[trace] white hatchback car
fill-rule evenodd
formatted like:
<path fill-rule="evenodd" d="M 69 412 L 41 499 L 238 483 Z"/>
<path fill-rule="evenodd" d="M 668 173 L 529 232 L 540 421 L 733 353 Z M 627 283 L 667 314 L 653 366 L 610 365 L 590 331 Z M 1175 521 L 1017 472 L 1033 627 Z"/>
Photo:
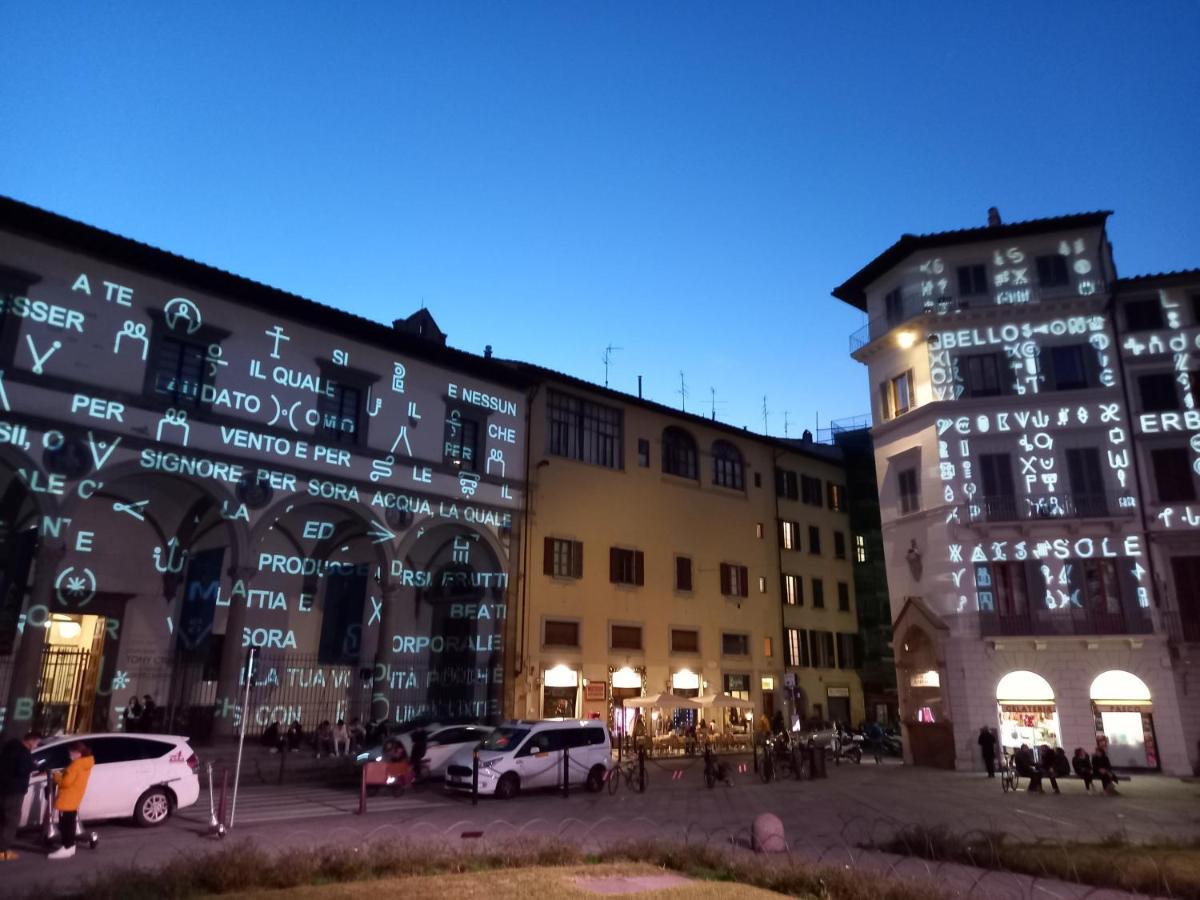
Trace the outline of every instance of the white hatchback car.
<path fill-rule="evenodd" d="M 82 822 L 132 817 L 139 826 L 149 827 L 162 824 L 174 810 L 195 804 L 199 795 L 198 760 L 185 737 L 154 734 L 105 733 L 55 737 L 44 742 L 32 751 L 35 769 L 62 770 L 69 764 L 68 747 L 81 741 L 91 749 L 95 760 L 79 811 Z M 45 790 L 46 774 L 35 771 L 25 798 L 21 821 L 25 827 L 37 826 L 44 820 L 46 795 Z"/>
<path fill-rule="evenodd" d="M 568 766 L 571 784 L 584 784 L 590 791 L 600 791 L 612 763 L 610 736 L 605 724 L 599 720 L 507 721 L 492 731 L 479 749 L 478 792 L 508 799 L 524 789 L 561 787 L 564 764 L 564 752 L 569 753 Z M 446 769 L 445 785 L 448 789 L 471 791 L 473 749 L 467 748 L 454 755 Z"/>
<path fill-rule="evenodd" d="M 470 751 L 483 742 L 494 729 L 489 726 L 468 724 L 464 725 L 430 726 L 427 732 L 427 742 L 424 759 L 430 778 L 444 777 L 446 767 L 452 757 L 465 748 Z M 378 746 L 357 754 L 356 763 L 382 760 L 383 746 Z M 406 753 L 411 757 L 412 749 L 412 731 L 407 731 L 389 739 L 399 741 L 404 747 Z"/>

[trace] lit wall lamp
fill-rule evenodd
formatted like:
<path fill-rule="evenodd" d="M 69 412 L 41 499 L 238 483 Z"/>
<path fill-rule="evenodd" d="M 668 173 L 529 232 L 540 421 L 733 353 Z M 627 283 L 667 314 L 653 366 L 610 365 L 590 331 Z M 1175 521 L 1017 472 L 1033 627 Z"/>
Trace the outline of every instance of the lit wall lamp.
<path fill-rule="evenodd" d="M 897 335 L 897 343 L 900 348 L 906 350 L 910 348 L 916 343 L 917 337 L 916 333 L 911 330 L 902 330 Z"/>

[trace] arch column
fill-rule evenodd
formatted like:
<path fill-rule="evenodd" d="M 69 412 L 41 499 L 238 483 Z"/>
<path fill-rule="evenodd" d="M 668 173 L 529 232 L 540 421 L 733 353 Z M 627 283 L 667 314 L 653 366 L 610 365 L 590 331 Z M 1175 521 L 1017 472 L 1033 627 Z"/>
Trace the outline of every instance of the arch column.
<path fill-rule="evenodd" d="M 37 691 L 45 640 L 43 630 L 30 625 L 31 612 L 39 605 L 51 610 L 56 573 L 67 554 L 66 544 L 62 541 L 42 544 L 37 555 L 34 574 L 24 615 L 25 619 L 14 659 L 4 722 L 5 731 L 15 735 L 28 730 L 33 726 L 36 714 Z"/>
<path fill-rule="evenodd" d="M 238 712 L 244 687 L 241 683 L 241 675 L 245 657 L 241 643 L 242 633 L 247 620 L 248 607 L 244 593 L 234 597 L 232 588 L 240 581 L 248 593 L 253 578 L 259 570 L 246 566 L 241 566 L 227 570 L 230 577 L 230 600 L 223 640 L 216 695 L 216 717 L 214 723 L 214 735 L 228 737 L 238 733 Z"/>

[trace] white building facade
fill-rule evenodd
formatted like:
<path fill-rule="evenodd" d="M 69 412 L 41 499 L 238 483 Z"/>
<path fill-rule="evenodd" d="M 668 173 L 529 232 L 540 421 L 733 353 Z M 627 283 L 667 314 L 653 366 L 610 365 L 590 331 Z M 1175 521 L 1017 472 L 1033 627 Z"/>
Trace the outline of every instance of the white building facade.
<path fill-rule="evenodd" d="M 1103 733 L 1117 765 L 1183 774 L 1198 762 L 1195 736 L 1185 732 L 1186 680 L 1179 677 L 1180 642 L 1169 627 L 1178 609 L 1151 550 L 1145 478 L 1134 448 L 1139 432 L 1127 395 L 1114 298 L 1120 290 L 1102 212 L 1004 225 L 993 211 L 985 228 L 902 238 L 833 292 L 835 296 L 867 313 L 869 324 L 851 339 L 853 357 L 867 365 L 873 390 L 873 429 L 906 755 L 911 762 L 964 769 L 983 768 L 977 739 L 980 727 L 996 728 L 1006 749 L 1025 743 L 1091 749 Z"/>

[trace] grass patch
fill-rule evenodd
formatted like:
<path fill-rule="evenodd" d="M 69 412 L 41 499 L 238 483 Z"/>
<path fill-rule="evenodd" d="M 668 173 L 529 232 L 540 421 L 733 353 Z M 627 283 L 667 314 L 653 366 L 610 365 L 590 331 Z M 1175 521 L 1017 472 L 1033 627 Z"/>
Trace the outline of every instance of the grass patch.
<path fill-rule="evenodd" d="M 653 842 L 626 844 L 587 854 L 570 844 L 554 842 L 524 842 L 463 849 L 400 841 L 359 847 L 304 848 L 271 853 L 249 842 L 231 845 L 210 853 L 185 856 L 157 868 L 127 868 L 108 871 L 80 884 L 64 896 L 92 900 L 174 900 L 308 888 L 315 886 L 437 876 L 441 877 L 553 867 L 597 867 L 611 864 L 640 865 L 671 871 L 714 885 L 731 882 L 791 896 L 838 900 L 936 900 L 947 895 L 933 880 L 882 878 L 876 873 L 792 861 L 784 857 L 752 857 L 713 847 Z M 47 892 L 38 890 L 28 896 L 45 897 Z"/>
<path fill-rule="evenodd" d="M 1046 841 L 1035 843 L 1014 840 L 1006 834 L 981 831 L 969 833 L 955 832 L 941 826 L 929 828 L 914 825 L 886 843 L 871 845 L 874 849 L 941 862 L 955 862 L 983 868 L 1051 878 L 1087 885 L 1153 895 L 1200 900 L 1200 839 L 1134 843 L 1119 835 L 1111 835 L 1095 842 L 1074 842 Z"/>

